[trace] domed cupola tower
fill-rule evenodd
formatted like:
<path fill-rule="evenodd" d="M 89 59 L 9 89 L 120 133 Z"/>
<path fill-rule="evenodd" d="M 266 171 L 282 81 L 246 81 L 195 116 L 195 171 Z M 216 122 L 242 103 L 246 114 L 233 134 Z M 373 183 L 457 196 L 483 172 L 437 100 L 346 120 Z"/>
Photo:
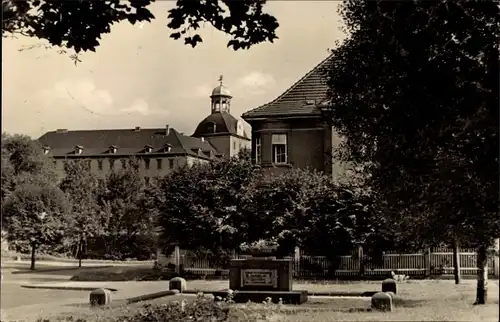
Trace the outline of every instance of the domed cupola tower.
<path fill-rule="evenodd" d="M 211 113 L 199 123 L 193 135 L 193 137 L 206 139 L 217 151 L 229 157 L 237 155 L 241 149 L 251 149 L 251 140 L 244 127 L 243 121 L 236 118 L 230 114 L 230 108 L 232 96 L 229 90 L 222 82 L 224 76 L 220 75 L 219 80 L 220 84 L 212 92 L 210 96 L 211 100 Z"/>
<path fill-rule="evenodd" d="M 223 77 L 221 74 L 218 81 L 221 83 L 215 88 L 214 88 L 210 97 L 211 99 L 211 114 L 223 112 L 230 113 L 230 108 L 232 96 L 228 88 L 223 85 Z"/>

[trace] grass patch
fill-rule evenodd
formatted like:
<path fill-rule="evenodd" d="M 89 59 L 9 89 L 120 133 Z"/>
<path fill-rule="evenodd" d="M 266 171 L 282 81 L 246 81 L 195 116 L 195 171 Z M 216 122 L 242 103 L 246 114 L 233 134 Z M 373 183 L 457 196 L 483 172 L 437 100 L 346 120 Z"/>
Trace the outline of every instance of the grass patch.
<path fill-rule="evenodd" d="M 83 270 L 74 275 L 69 279 L 72 281 L 103 281 L 101 282 L 110 281 L 144 281 L 165 280 L 169 280 L 177 275 L 172 272 L 162 272 L 154 270 L 150 267 L 138 267 L 116 266 L 92 270 Z"/>
<path fill-rule="evenodd" d="M 38 261 L 61 262 L 78 263 L 78 259 L 62 255 L 36 254 L 35 258 L 37 262 Z M 31 254 L 26 254 L 10 251 L 6 251 L 1 253 L 1 261 L 11 261 L 15 260 L 26 261 L 31 261 Z M 153 263 L 155 260 L 138 260 L 134 259 L 122 261 L 116 260 L 94 259 L 83 259 L 82 262 L 85 263 Z"/>
<path fill-rule="evenodd" d="M 1 258 L 3 260 L 16 260 L 18 259 L 22 261 L 31 261 L 31 254 L 24 254 L 11 251 L 2 251 Z M 56 256 L 47 254 L 36 254 L 35 259 L 37 261 L 73 261 L 76 259 L 67 257 L 60 255 L 61 256 Z"/>
<path fill-rule="evenodd" d="M 13 271 L 12 270 L 12 274 L 26 274 L 47 273 L 58 272 L 73 271 L 77 270 L 80 271 L 91 270 L 102 269 L 112 267 L 108 265 L 109 266 L 85 267 L 56 267 L 48 265 L 44 266 L 43 265 L 40 267 L 36 267 L 35 270 L 24 269 Z"/>
<path fill-rule="evenodd" d="M 370 307 L 370 301 L 357 299 L 319 299 L 311 298 L 308 303 L 298 306 L 281 305 L 262 303 L 232 304 L 228 306 L 230 312 L 227 319 L 218 321 L 272 321 L 290 321 L 294 322 L 313 321 L 319 322 L 334 321 L 498 321 L 498 300 L 483 306 L 472 306 L 470 301 L 462 299 L 458 295 L 443 299 L 415 300 L 406 301 L 403 297 L 396 300 L 394 312 L 385 313 L 372 311 Z M 185 299 L 191 304 L 194 300 L 194 296 L 176 295 L 178 296 L 156 299 L 146 303 L 151 306 L 145 309 L 145 303 L 137 303 L 125 306 L 95 309 L 92 310 L 84 307 L 74 308 L 72 312 L 67 312 L 50 319 L 50 321 L 68 321 L 68 319 L 91 322 L 96 321 L 124 321 L 123 317 L 128 317 L 130 321 L 166 321 L 160 317 L 156 318 L 140 319 L 145 310 L 151 313 L 151 310 L 160 310 L 173 301 L 181 301 Z M 190 319 L 182 320 L 167 320 L 169 321 L 190 321 Z"/>

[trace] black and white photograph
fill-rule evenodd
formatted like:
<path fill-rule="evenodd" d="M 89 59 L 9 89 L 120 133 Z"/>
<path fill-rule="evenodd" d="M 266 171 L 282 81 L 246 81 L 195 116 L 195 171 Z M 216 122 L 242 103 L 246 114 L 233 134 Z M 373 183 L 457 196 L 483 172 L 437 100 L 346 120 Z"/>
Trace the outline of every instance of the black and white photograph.
<path fill-rule="evenodd" d="M 0 321 L 65 322 L 185 322 L 500 321 L 499 287 L 500 207 L 500 3 L 492 0 L 9 0 L 2 0 L 1 279 Z"/>

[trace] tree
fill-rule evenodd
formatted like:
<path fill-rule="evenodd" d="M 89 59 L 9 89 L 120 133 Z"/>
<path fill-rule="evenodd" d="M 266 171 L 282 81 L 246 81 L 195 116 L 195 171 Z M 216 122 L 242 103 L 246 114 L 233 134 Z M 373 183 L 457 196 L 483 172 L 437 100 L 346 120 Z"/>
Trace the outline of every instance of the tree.
<path fill-rule="evenodd" d="M 99 40 L 103 34 L 110 32 L 113 24 L 127 21 L 133 24 L 140 22 L 150 22 L 155 18 L 148 8 L 154 0 L 135 1 L 131 0 L 125 1 L 114 0 L 94 1 L 85 0 L 79 1 L 17 0 L 2 0 L 3 10 L 2 35 L 15 34 L 47 40 L 51 45 L 71 49 L 77 53 L 88 50 L 95 51 L 100 44 Z M 202 39 L 199 34 L 195 33 L 202 25 L 209 24 L 218 30 L 230 35 L 228 46 L 236 50 L 249 48 L 253 45 L 266 41 L 273 42 L 277 37 L 275 32 L 278 27 L 278 23 L 274 17 L 262 11 L 266 0 L 237 1 L 226 0 L 204 1 L 177 0 L 176 6 L 168 12 L 169 21 L 168 28 L 172 30 L 170 37 L 174 39 L 184 38 L 184 43 L 195 47 Z"/>
<path fill-rule="evenodd" d="M 98 195 L 98 204 L 103 210 L 104 216 L 102 220 L 103 228 L 106 234 L 105 239 L 106 255 L 123 259 L 129 257 L 137 257 L 139 252 L 137 248 L 136 241 L 146 236 L 153 239 L 155 235 L 154 213 L 150 212 L 149 208 L 143 207 L 146 189 L 144 180 L 139 171 L 139 165 L 137 159 L 132 158 L 120 160 L 122 168 L 107 175 Z"/>
<path fill-rule="evenodd" d="M 6 173 L 2 173 L 2 189 L 6 194 L 8 189 L 12 190 L 15 189 L 15 185 L 24 182 L 29 182 L 39 180 L 50 182 L 58 179 L 52 161 L 48 156 L 44 155 L 42 147 L 39 142 L 30 138 L 29 136 L 16 134 L 12 135 L 6 133 L 2 133 L 2 140 L 1 144 L 2 152 L 2 170 L 6 169 Z M 4 198 L 4 193 L 1 197 Z"/>
<path fill-rule="evenodd" d="M 345 2 L 340 11 L 350 36 L 332 52 L 335 58 L 326 71 L 329 89 L 329 106 L 325 107 L 324 114 L 345 138 L 352 160 L 366 166 L 370 175 L 370 182 L 379 211 L 388 223 L 392 223 L 394 239 L 401 244 L 410 243 L 416 248 L 443 243 L 465 242 L 478 248 L 478 288 L 476 304 L 485 303 L 487 286 L 486 251 L 498 234 L 500 223 L 498 216 L 498 111 L 499 87 L 498 72 L 499 62 L 498 38 L 500 34 L 500 9 L 494 1 L 419 1 L 391 2 L 377 1 L 365 2 L 352 0 Z"/>
<path fill-rule="evenodd" d="M 167 246 L 178 245 L 182 248 L 190 250 L 203 249 L 207 255 L 213 254 L 212 259 L 219 258 L 231 251 L 244 241 L 252 238 L 256 235 L 252 230 L 250 219 L 254 214 L 251 200 L 254 194 L 254 185 L 260 172 L 251 163 L 249 159 L 233 157 L 227 160 L 221 160 L 206 164 L 200 164 L 180 169 L 162 179 L 159 184 L 159 193 L 156 203 L 162 242 Z"/>
<path fill-rule="evenodd" d="M 260 221 L 257 225 L 265 238 L 277 240 L 279 247 L 279 252 L 281 256 L 289 255 L 297 245 L 309 253 L 326 255 L 331 261 L 340 255 L 351 254 L 353 249 L 368 242 L 369 238 L 375 231 L 375 224 L 372 220 L 368 202 L 363 193 L 354 189 L 353 184 L 339 183 L 337 179 L 315 171 L 299 169 L 293 169 L 276 176 L 269 177 L 265 184 L 260 190 L 254 201 L 258 210 L 255 217 Z"/>
<path fill-rule="evenodd" d="M 79 267 L 81 267 L 83 248 L 83 244 L 87 242 L 88 237 L 100 236 L 103 232 L 101 213 L 98 209 L 97 201 L 98 189 L 98 178 L 91 172 L 89 160 L 71 160 L 66 162 L 64 167 L 66 176 L 60 184 L 61 190 L 66 194 L 71 206 L 70 226 L 68 225 L 67 233 L 77 245 Z"/>
<path fill-rule="evenodd" d="M 31 249 L 31 270 L 35 270 L 35 258 L 36 250 L 42 245 L 53 245 L 61 241 L 64 235 L 65 223 L 67 219 L 68 210 L 68 202 L 63 192 L 58 188 L 52 185 L 41 185 L 38 183 L 23 183 L 17 187 L 15 191 L 8 197 L 4 206 L 4 214 L 5 219 L 8 223 L 8 232 L 10 240 L 29 242 Z"/>
<path fill-rule="evenodd" d="M 44 185 L 48 183 L 57 182 L 58 178 L 52 162 L 43 152 L 42 146 L 36 141 L 32 140 L 29 136 L 23 135 L 2 133 L 1 144 L 1 194 L 2 208 L 8 198 L 18 186 L 27 183 L 32 183 L 38 185 Z M 2 228 L 8 231 L 8 223 L 2 215 Z M 12 238 L 8 237 L 9 241 Z"/>

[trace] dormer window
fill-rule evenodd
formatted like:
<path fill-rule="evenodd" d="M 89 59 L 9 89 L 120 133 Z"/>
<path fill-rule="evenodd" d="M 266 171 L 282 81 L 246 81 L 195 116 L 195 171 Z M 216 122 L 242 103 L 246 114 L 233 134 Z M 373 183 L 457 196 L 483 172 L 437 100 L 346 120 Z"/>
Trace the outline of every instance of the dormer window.
<path fill-rule="evenodd" d="M 197 155 L 201 155 L 202 150 L 200 149 L 202 148 L 194 148 L 191 150 L 197 154 Z"/>
<path fill-rule="evenodd" d="M 209 133 L 216 133 L 217 127 L 216 128 L 216 123 L 212 122 L 213 123 L 209 123 L 208 128 Z"/>
<path fill-rule="evenodd" d="M 114 154 L 116 154 L 117 150 L 117 147 L 115 145 L 111 145 L 109 148 L 109 153 Z"/>
<path fill-rule="evenodd" d="M 50 149 L 50 147 L 48 146 L 43 146 L 42 148 L 45 155 L 47 155 L 49 153 Z"/>
<path fill-rule="evenodd" d="M 173 145 L 171 145 L 167 143 L 167 144 L 164 145 L 164 152 L 171 152 L 172 146 Z"/>
<path fill-rule="evenodd" d="M 75 148 L 75 154 L 80 155 L 83 151 L 83 146 L 79 145 L 78 144 Z"/>
<path fill-rule="evenodd" d="M 203 153 L 207 155 L 211 158 L 214 158 L 215 156 L 214 152 L 212 151 L 214 150 L 206 150 L 208 151 L 203 151 Z"/>
<path fill-rule="evenodd" d="M 144 149 L 145 153 L 151 153 L 153 149 L 154 148 L 150 145 L 146 145 Z"/>

